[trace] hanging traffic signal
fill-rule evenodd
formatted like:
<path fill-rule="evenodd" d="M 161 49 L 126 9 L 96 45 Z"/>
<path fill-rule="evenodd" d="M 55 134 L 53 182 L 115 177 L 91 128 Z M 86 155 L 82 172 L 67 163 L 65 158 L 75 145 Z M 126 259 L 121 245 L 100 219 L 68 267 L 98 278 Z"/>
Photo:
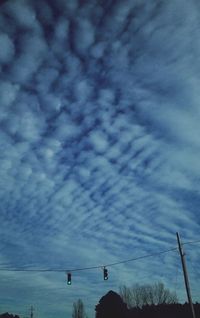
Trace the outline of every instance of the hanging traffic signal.
<path fill-rule="evenodd" d="M 104 266 L 103 272 L 104 276 L 104 280 L 108 280 L 108 271 Z"/>
<path fill-rule="evenodd" d="M 71 283 L 71 273 L 68 273 L 67 276 L 67 284 L 70 285 L 71 285 L 72 281 Z"/>

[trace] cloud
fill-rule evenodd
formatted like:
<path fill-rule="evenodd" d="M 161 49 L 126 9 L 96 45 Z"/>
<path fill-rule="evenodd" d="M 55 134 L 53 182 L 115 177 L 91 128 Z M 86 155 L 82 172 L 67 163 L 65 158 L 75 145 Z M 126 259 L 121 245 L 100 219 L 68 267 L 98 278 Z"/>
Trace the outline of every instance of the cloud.
<path fill-rule="evenodd" d="M 90 47 L 93 44 L 94 40 L 94 30 L 89 20 L 79 19 L 78 20 L 75 27 L 74 34 L 74 47 L 78 54 L 84 54 Z"/>
<path fill-rule="evenodd" d="M 1 51 L 0 56 L 0 60 L 2 64 L 7 64 L 13 59 L 14 51 L 14 46 L 11 40 L 7 34 L 1 33 L 3 34 L 0 34 Z"/>

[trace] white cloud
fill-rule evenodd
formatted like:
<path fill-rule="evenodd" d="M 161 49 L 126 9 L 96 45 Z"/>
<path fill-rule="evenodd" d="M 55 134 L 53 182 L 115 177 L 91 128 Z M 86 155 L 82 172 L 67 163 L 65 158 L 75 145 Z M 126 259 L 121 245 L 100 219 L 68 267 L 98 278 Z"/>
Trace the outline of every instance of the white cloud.
<path fill-rule="evenodd" d="M 102 153 L 106 151 L 108 147 L 108 141 L 107 143 L 106 136 L 100 131 L 97 131 L 90 133 L 90 140 L 93 146 L 94 146 L 94 150 L 98 153 Z"/>
<path fill-rule="evenodd" d="M 7 34 L 1 33 L 0 36 L 0 43 L 1 47 L 0 56 L 0 63 L 9 63 L 12 59 L 14 55 L 14 46 L 12 42 L 12 41 Z"/>
<path fill-rule="evenodd" d="M 76 49 L 78 53 L 83 54 L 85 54 L 88 49 L 93 43 L 95 39 L 94 33 L 94 29 L 89 20 L 80 19 L 77 21 L 76 30 L 75 28 L 74 44 Z"/>
<path fill-rule="evenodd" d="M 0 84 L 0 91 L 1 107 L 4 107 L 5 109 L 13 103 L 16 98 L 17 93 L 19 89 L 19 85 L 15 84 L 14 85 L 7 81 L 1 81 Z"/>
<path fill-rule="evenodd" d="M 6 2 L 6 3 L 4 7 L 7 13 L 8 14 L 13 18 L 15 19 L 16 23 L 20 26 L 27 28 L 31 27 L 35 27 L 36 22 L 36 18 L 34 10 L 29 6 L 27 2 L 23 0 L 21 1 L 20 2 L 16 0 L 15 0 L 11 2 L 10 1 Z"/>

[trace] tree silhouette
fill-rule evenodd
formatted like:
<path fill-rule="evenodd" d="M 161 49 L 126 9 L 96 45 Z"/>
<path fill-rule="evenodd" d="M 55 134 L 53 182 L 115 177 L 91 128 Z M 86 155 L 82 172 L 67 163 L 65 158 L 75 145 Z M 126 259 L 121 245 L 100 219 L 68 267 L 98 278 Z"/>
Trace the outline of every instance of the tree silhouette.
<path fill-rule="evenodd" d="M 172 304 L 178 302 L 178 297 L 177 299 L 176 293 L 172 292 L 168 289 L 166 289 L 163 283 L 156 283 L 151 285 L 149 284 L 142 285 L 136 284 L 131 287 L 128 287 L 124 285 L 120 287 L 120 295 L 125 303 L 127 304 L 128 308 L 139 307 L 141 308 L 146 305 Z"/>
<path fill-rule="evenodd" d="M 17 315 L 9 314 L 7 311 L 6 313 L 0 314 L 0 318 L 21 318 Z"/>
<path fill-rule="evenodd" d="M 186 318 L 191 317 L 191 312 L 190 307 L 188 303 L 182 304 L 174 302 L 174 298 L 168 297 L 168 292 L 163 291 L 170 291 L 164 288 L 164 286 L 156 285 L 160 287 L 156 289 L 159 293 L 157 294 L 155 299 L 157 303 L 155 304 L 144 304 L 141 306 L 136 306 L 128 309 L 127 306 L 120 296 L 120 295 L 113 291 L 109 291 L 106 295 L 101 298 L 95 309 L 96 313 L 96 318 L 162 318 Z M 200 318 L 200 304 L 196 303 L 194 306 L 196 317 Z M 168 299 L 169 303 L 166 303 Z M 162 301 L 162 303 L 158 303 Z"/>
<path fill-rule="evenodd" d="M 96 318 L 124 318 L 128 317 L 128 310 L 126 305 L 118 294 L 113 291 L 109 291 L 106 295 L 101 298 L 95 309 L 96 311 Z"/>
<path fill-rule="evenodd" d="M 129 318 L 170 318 L 185 318 L 192 317 L 191 315 L 191 311 L 190 307 L 188 303 L 184 303 L 186 304 L 168 304 L 152 305 L 148 305 L 144 306 L 141 308 L 135 307 L 130 309 L 129 312 Z M 200 317 L 200 305 L 198 304 L 194 304 L 196 315 L 197 318 Z"/>
<path fill-rule="evenodd" d="M 73 304 L 73 308 L 72 317 L 75 318 L 86 318 L 85 310 L 84 305 L 81 299 L 78 299 L 78 301 L 74 303 Z"/>

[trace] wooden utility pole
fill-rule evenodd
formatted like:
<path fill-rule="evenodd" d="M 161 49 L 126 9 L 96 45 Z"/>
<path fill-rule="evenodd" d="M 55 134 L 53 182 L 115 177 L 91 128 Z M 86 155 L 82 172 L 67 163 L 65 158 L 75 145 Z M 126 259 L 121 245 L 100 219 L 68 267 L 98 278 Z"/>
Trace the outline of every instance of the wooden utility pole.
<path fill-rule="evenodd" d="M 185 254 L 183 251 L 182 246 L 179 235 L 178 231 L 176 234 L 177 235 L 177 239 L 179 250 L 180 255 L 181 259 L 182 266 L 184 277 L 185 286 L 188 300 L 191 310 L 192 314 L 192 318 L 196 318 L 196 317 L 192 300 L 190 289 L 189 280 L 186 267 Z"/>

